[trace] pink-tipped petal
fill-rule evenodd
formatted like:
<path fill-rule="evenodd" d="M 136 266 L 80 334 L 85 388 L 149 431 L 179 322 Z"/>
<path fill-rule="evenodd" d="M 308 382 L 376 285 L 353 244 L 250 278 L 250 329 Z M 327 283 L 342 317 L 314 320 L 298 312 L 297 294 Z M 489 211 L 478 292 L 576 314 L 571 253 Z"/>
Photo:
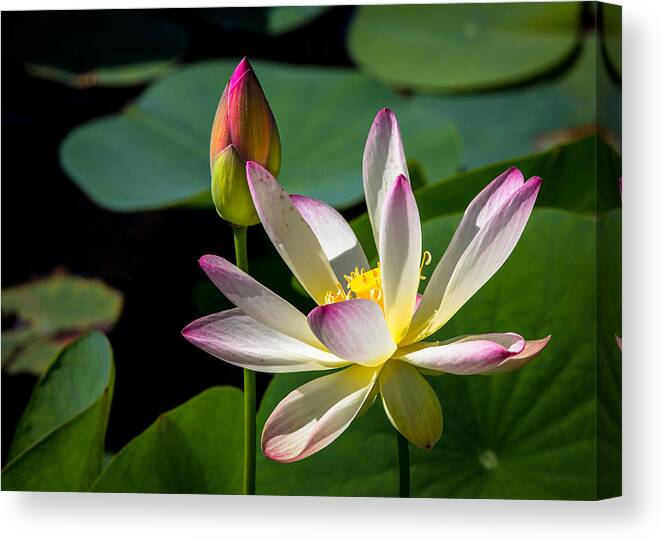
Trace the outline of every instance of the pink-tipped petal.
<path fill-rule="evenodd" d="M 418 341 L 433 333 L 449 320 L 497 271 L 507 259 L 516 245 L 528 221 L 541 185 L 540 177 L 533 177 L 513 191 L 494 211 L 496 204 L 484 204 L 475 206 L 483 209 L 479 213 L 471 209 L 470 218 L 461 223 L 443 259 L 433 274 L 423 296 L 423 300 L 412 321 L 410 331 L 402 343 L 409 344 Z M 519 176 L 515 170 L 501 182 L 500 189 L 495 191 L 499 200 L 518 183 Z M 467 242 L 464 236 L 471 237 Z"/>
<path fill-rule="evenodd" d="M 343 283 L 343 275 L 349 275 L 356 267 L 369 269 L 369 264 L 362 248 L 351 227 L 338 211 L 329 205 L 319 200 L 299 195 L 293 195 L 289 197 L 310 227 L 317 238 L 333 269 L 338 280 Z"/>
<path fill-rule="evenodd" d="M 258 215 L 270 239 L 282 258 L 304 288 L 318 304 L 323 304 L 327 291 L 337 292 L 339 283 L 319 241 L 311 228 L 294 205 L 289 196 L 268 171 L 255 162 L 248 162 L 246 167 L 249 186 Z"/>
<path fill-rule="evenodd" d="M 429 320 L 441 304 L 447 285 L 461 256 L 480 229 L 486 224 L 498 209 L 524 182 L 523 176 L 517 168 L 510 168 L 489 183 L 472 201 L 467 207 L 448 247 L 429 279 L 425 292 L 425 299 L 412 325 L 412 330 L 419 327 L 422 321 Z"/>
<path fill-rule="evenodd" d="M 379 255 L 380 253 L 380 272 L 384 299 L 383 303 L 386 320 L 393 339 L 397 343 L 406 335 L 415 309 L 416 297 L 419 285 L 420 263 L 422 252 L 422 237 L 419 213 L 409 180 L 401 174 L 392 185 L 384 201 L 381 216 Z"/>
<path fill-rule="evenodd" d="M 214 255 L 205 255 L 199 261 L 200 266 L 210 279 L 227 298 L 244 313 L 266 326 L 315 347 L 324 349 L 322 345 L 311 331 L 308 325 L 306 316 L 288 302 L 261 284 L 249 275 L 241 270 L 233 264 L 222 258 Z"/>
<path fill-rule="evenodd" d="M 379 306 L 374 301 L 363 299 L 354 299 L 341 302 L 320 306 L 311 311 L 308 317 L 310 327 L 319 340 L 334 354 L 340 358 L 367 366 L 376 366 L 388 359 L 396 351 L 396 346 L 391 337 L 382 312 Z"/>
<path fill-rule="evenodd" d="M 499 366 L 506 360 L 524 351 L 525 341 L 520 335 L 512 333 L 493 333 L 460 337 L 446 342 L 421 343 L 400 349 L 394 356 L 399 359 L 420 368 L 459 375 L 466 375 L 490 372 Z"/>
<path fill-rule="evenodd" d="M 265 424 L 261 441 L 262 450 L 266 457 L 281 462 L 292 462 L 300 460 L 324 448 L 336 439 L 352 422 L 370 396 L 379 370 L 356 365 L 335 373 L 315 379 L 305 384 L 285 397 L 273 411 Z"/>
<path fill-rule="evenodd" d="M 409 176 L 398 122 L 393 112 L 388 109 L 382 109 L 376 116 L 369 133 L 363 155 L 363 182 L 366 202 L 377 249 L 380 245 L 380 234 L 382 206 L 391 185 L 399 175 Z"/>
<path fill-rule="evenodd" d="M 245 161 L 251 160 L 265 166 L 269 157 L 274 126 L 273 117 L 268 102 L 257 78 L 245 58 L 235 72 L 230 81 L 227 96 L 227 117 L 231 139 Z"/>
<path fill-rule="evenodd" d="M 396 360 L 390 360 L 384 366 L 379 374 L 379 388 L 385 412 L 393 427 L 414 445 L 422 449 L 429 450 L 434 446 L 441 436 L 443 423 L 440 403 L 433 389 L 416 368 L 404 362 Z"/>
<path fill-rule="evenodd" d="M 308 371 L 334 369 L 348 364 L 329 353 L 321 350 L 266 326 L 256 321 L 238 309 L 234 309 L 206 316 L 191 323 L 183 329 L 182 334 L 188 341 L 212 355 L 231 364 L 256 371 L 272 373 Z"/>
<path fill-rule="evenodd" d="M 237 65 L 228 83 L 230 88 L 236 85 L 237 82 L 249 71 L 254 71 L 246 56 L 240 61 Z"/>
<path fill-rule="evenodd" d="M 517 370 L 529 363 L 532 360 L 544 349 L 552 337 L 550 335 L 542 339 L 526 341 L 524 349 L 519 353 L 504 360 L 492 369 L 486 372 L 487 374 L 498 373 L 505 373 Z"/>

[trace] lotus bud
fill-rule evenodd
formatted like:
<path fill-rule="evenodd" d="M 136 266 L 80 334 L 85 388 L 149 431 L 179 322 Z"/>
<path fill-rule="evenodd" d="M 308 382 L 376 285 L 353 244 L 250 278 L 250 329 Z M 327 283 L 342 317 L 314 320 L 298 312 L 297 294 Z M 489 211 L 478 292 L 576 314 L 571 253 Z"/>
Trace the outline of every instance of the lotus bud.
<path fill-rule="evenodd" d="M 210 161 L 212 181 L 212 196 L 217 211 L 221 217 L 236 225 L 247 226 L 258 223 L 259 219 L 255 210 L 247 183 L 245 165 L 247 161 L 256 161 L 276 177 L 279 172 L 281 150 L 278 130 L 267 100 L 249 62 L 244 58 L 237 66 L 222 94 L 212 126 L 210 146 Z"/>

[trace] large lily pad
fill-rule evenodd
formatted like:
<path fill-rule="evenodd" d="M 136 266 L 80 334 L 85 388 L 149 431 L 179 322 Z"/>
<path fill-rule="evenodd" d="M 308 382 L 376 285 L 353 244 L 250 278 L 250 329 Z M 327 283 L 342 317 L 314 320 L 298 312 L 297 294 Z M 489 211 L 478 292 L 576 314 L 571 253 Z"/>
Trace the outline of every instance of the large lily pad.
<path fill-rule="evenodd" d="M 2 290 L 2 316 L 13 315 L 16 319 L 16 325 L 2 332 L 2 367 L 10 373 L 28 372 L 38 375 L 42 374 L 62 350 L 77 337 L 91 329 L 107 330 L 113 326 L 120 316 L 123 301 L 121 293 L 107 286 L 101 281 L 63 274 L 56 274 L 47 278 Z"/>
<path fill-rule="evenodd" d="M 515 87 L 474 94 L 446 95 L 415 95 L 411 98 L 410 109 L 416 112 L 430 124 L 450 121 L 458 130 L 462 148 L 461 165 L 470 169 L 515 156 L 521 156 L 594 132 L 597 107 L 595 85 L 595 75 L 596 63 L 602 61 L 601 56 L 596 54 L 596 39 L 594 34 L 589 34 L 584 39 L 581 52 L 571 65 L 554 77 Z"/>
<path fill-rule="evenodd" d="M 315 19 L 333 6 L 275 6 L 271 8 L 268 23 L 268 30 L 270 34 L 277 35 L 292 31 L 307 24 Z"/>
<path fill-rule="evenodd" d="M 2 472 L 2 490 L 53 491 L 84 491 L 89 489 L 101 470 L 105 434 L 113 391 L 114 371 L 112 352 L 107 338 L 102 333 L 94 332 L 81 338 L 64 350 L 36 386 L 31 399 L 18 425 L 9 454 L 9 460 Z"/>
<path fill-rule="evenodd" d="M 102 207 L 118 211 L 132 211 L 161 208 L 204 196 L 209 201 L 208 141 L 211 124 L 220 93 L 236 64 L 233 60 L 197 63 L 155 84 L 134 104 L 118 115 L 95 120 L 74 130 L 61 146 L 61 160 L 66 171 L 85 193 Z M 406 100 L 374 81 L 350 70 L 291 66 L 262 62 L 253 63 L 276 117 L 282 141 L 283 154 L 280 180 L 288 191 L 320 198 L 338 207 L 346 207 L 362 201 L 361 164 L 363 148 L 373 118 L 380 107 L 389 106 L 398 113 L 410 158 L 423 165 L 427 178 L 440 178 L 456 171 L 459 151 L 455 129 L 446 121 L 438 120 L 431 126 L 420 128 L 420 111 L 409 112 Z"/>
<path fill-rule="evenodd" d="M 238 389 L 229 387 L 215 387 L 205 391 L 184 404 L 159 416 L 156 422 L 113 457 L 94 487 L 94 491 L 109 492 L 231 494 L 240 494 L 242 485 L 243 427 L 242 393 Z"/>
<path fill-rule="evenodd" d="M 496 87 L 521 82 L 539 75 L 561 64 L 576 46 L 579 26 L 580 3 L 576 2 L 563 3 L 456 4 L 416 5 L 360 6 L 352 24 L 349 37 L 349 52 L 367 73 L 400 87 L 428 90 L 471 90 Z"/>
<path fill-rule="evenodd" d="M 14 48 L 26 63 L 29 71 L 36 76 L 60 82 L 77 87 L 86 87 L 95 85 L 122 86 L 142 83 L 168 71 L 187 49 L 189 40 L 187 32 L 177 24 L 161 17 L 122 11 L 53 11 L 30 15 L 18 35 Z"/>
<path fill-rule="evenodd" d="M 444 435 L 430 453 L 412 449 L 412 495 L 430 497 L 589 499 L 596 498 L 595 427 L 596 402 L 595 387 L 595 295 L 594 290 L 595 220 L 559 209 L 536 209 L 517 248 L 502 270 L 440 331 L 441 337 L 489 331 L 517 331 L 532 339 L 553 334 L 550 345 L 539 358 L 519 372 L 492 376 L 444 376 L 430 378 L 444 409 Z M 320 453 L 295 464 L 279 464 L 258 456 L 257 492 L 267 494 L 343 495 L 397 496 L 396 443 L 395 435 L 378 403 L 368 414 L 356 421 L 342 437 Z M 461 215 L 452 214 L 424 219 L 423 230 L 424 244 L 439 260 Z M 276 375 L 260 407 L 258 426 L 262 425 L 276 403 L 307 376 Z"/>
<path fill-rule="evenodd" d="M 306 25 L 318 17 L 333 6 L 304 6 L 237 7 L 227 8 L 211 8 L 199 10 L 202 16 L 215 25 L 229 31 L 240 31 L 277 36 L 297 29 Z"/>

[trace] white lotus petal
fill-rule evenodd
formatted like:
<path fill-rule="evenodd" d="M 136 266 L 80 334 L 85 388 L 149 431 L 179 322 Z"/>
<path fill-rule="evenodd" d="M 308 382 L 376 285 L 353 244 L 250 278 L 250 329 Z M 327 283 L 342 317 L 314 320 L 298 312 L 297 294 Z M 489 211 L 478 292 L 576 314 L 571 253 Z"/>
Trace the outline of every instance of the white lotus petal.
<path fill-rule="evenodd" d="M 246 164 L 248 182 L 256 210 L 267 233 L 280 255 L 304 288 L 318 304 L 323 304 L 327 290 L 336 291 L 339 283 L 319 241 L 312 230 L 290 199 L 288 195 L 268 171 L 253 161 Z"/>
<path fill-rule="evenodd" d="M 369 269 L 369 263 L 359 242 L 351 227 L 337 210 L 323 202 L 315 199 L 299 195 L 291 195 L 290 198 L 316 236 L 340 283 L 344 283 L 343 275 L 349 275 L 356 267 Z"/>
<path fill-rule="evenodd" d="M 289 394 L 276 407 L 266 422 L 263 430 L 261 444 L 263 452 L 268 458 L 285 463 L 300 460 L 324 448 L 336 439 L 352 422 L 370 396 L 378 373 L 378 369 L 355 365 L 338 372 L 312 380 Z"/>
<path fill-rule="evenodd" d="M 373 301 L 364 299 L 354 299 L 341 302 L 320 306 L 311 311 L 308 317 L 310 327 L 319 340 L 332 352 L 340 358 L 368 366 L 376 366 L 390 358 L 397 348 L 390 335 L 383 313 L 378 304 Z"/>
<path fill-rule="evenodd" d="M 388 109 L 382 109 L 376 116 L 369 133 L 363 155 L 363 181 L 366 203 L 377 249 L 380 244 L 380 232 L 382 206 L 390 187 L 397 177 L 402 174 L 408 177 L 408 171 L 398 123 L 394 113 Z"/>
<path fill-rule="evenodd" d="M 397 344 L 407 333 L 416 305 L 416 299 L 419 283 L 420 271 L 419 267 L 422 253 L 422 237 L 419 213 L 408 179 L 400 175 L 392 185 L 383 205 L 381 217 L 382 221 L 379 250 L 380 256 L 380 271 L 383 293 L 383 301 L 386 320 L 393 338 Z"/>
<path fill-rule="evenodd" d="M 396 360 L 390 360 L 384 366 L 379 375 L 379 386 L 383 405 L 387 416 L 392 424 L 405 438 L 418 447 L 424 449 L 431 449 L 436 443 L 442 434 L 442 415 L 439 401 L 434 391 L 417 369 L 406 363 Z"/>
<path fill-rule="evenodd" d="M 201 267 L 211 280 L 229 300 L 243 312 L 257 321 L 277 331 L 290 336 L 313 346 L 325 349 L 309 328 L 306 316 L 288 302 L 225 259 L 214 255 L 204 255 L 199 262 Z"/>
<path fill-rule="evenodd" d="M 330 353 L 323 351 L 263 325 L 237 309 L 233 309 L 203 317 L 189 324 L 181 333 L 186 339 L 206 352 L 231 364 L 261 372 L 272 373 L 325 370 L 344 366 L 349 363 L 339 359 Z"/>

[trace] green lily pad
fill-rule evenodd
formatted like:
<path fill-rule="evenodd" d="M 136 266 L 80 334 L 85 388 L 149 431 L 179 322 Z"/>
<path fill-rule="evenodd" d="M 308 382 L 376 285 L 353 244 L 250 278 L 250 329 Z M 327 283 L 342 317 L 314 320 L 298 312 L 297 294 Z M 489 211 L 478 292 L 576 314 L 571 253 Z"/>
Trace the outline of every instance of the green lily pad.
<path fill-rule="evenodd" d="M 430 378 L 444 409 L 444 434 L 434 449 L 428 452 L 411 448 L 413 497 L 592 499 L 596 497 L 595 423 L 596 419 L 594 290 L 595 220 L 559 209 L 537 208 L 513 254 L 501 270 L 472 298 L 440 332 L 441 337 L 492 331 L 516 331 L 531 339 L 553 334 L 552 340 L 540 357 L 518 372 L 491 376 L 444 376 Z M 338 440 L 314 456 L 293 464 L 278 464 L 258 455 L 257 490 L 264 494 L 397 496 L 397 451 L 395 435 L 378 403 L 363 417 L 357 420 Z M 461 215 L 451 214 L 423 219 L 424 244 L 439 260 Z M 278 401 L 310 375 L 276 375 L 265 395 L 257 418 L 260 428 Z"/>
<path fill-rule="evenodd" d="M 331 8 L 333 6 L 278 6 L 276 7 L 271 7 L 268 22 L 268 30 L 271 35 L 277 35 L 289 32 L 305 25 L 312 21 Z"/>
<path fill-rule="evenodd" d="M 596 62 L 601 61 L 596 52 L 595 34 L 590 34 L 584 39 L 581 53 L 567 69 L 555 77 L 511 88 L 473 94 L 431 96 L 427 95 L 415 95 L 411 98 L 410 109 L 417 112 L 429 124 L 448 121 L 455 125 L 459 134 L 462 148 L 461 165 L 470 169 L 516 156 L 523 156 L 594 132 L 597 106 L 595 88 L 595 76 Z"/>
<path fill-rule="evenodd" d="M 549 71 L 563 62 L 576 46 L 579 27 L 580 3 L 565 3 L 456 4 L 360 6 L 349 31 L 349 52 L 356 62 L 367 72 L 380 79 L 400 87 L 428 90 L 463 91 L 497 87 L 522 82 Z"/>
<path fill-rule="evenodd" d="M 333 6 L 272 6 L 268 7 L 244 7 L 222 8 L 211 8 L 200 10 L 200 14 L 211 23 L 229 31 L 240 31 L 275 36 L 292 31 L 304 26 L 332 7 Z"/>
<path fill-rule="evenodd" d="M 105 435 L 114 383 L 114 367 L 111 347 L 106 337 L 97 331 L 81 338 L 66 348 L 39 381 L 17 428 L 10 451 L 8 462 L 2 472 L 2 490 L 49 491 L 87 491 L 101 471 Z"/>
<path fill-rule="evenodd" d="M 2 367 L 12 374 L 25 372 L 40 375 L 67 345 L 83 333 L 91 329 L 109 330 L 120 317 L 123 300 L 121 293 L 96 280 L 63 274 L 56 274 L 47 278 L 2 290 L 2 315 L 14 315 L 17 320 L 15 327 L 2 331 Z"/>
<path fill-rule="evenodd" d="M 199 204 L 202 195 L 209 205 L 208 141 L 211 124 L 221 91 L 236 65 L 234 61 L 215 61 L 194 64 L 155 84 L 135 103 L 120 114 L 92 121 L 72 131 L 61 146 L 61 161 L 66 171 L 84 192 L 99 205 L 115 211 L 134 211 L 161 208 L 193 200 Z M 389 106 L 398 114 L 407 146 L 408 157 L 419 162 L 429 178 L 442 178 L 457 169 L 459 154 L 456 132 L 448 122 L 436 121 L 433 126 L 419 127 L 420 112 L 409 112 L 406 100 L 369 78 L 346 69 L 296 67 L 264 62 L 253 62 L 278 123 L 283 148 L 282 167 L 279 179 L 288 191 L 319 198 L 342 209 L 362 201 L 361 165 L 363 148 L 372 121 L 380 107 Z"/>
<path fill-rule="evenodd" d="M 31 15 L 22 28 L 14 45 L 14 51 L 22 58 L 33 75 L 77 87 L 87 87 L 96 85 L 111 86 L 125 86 L 139 84 L 163 74 L 172 68 L 177 60 L 188 49 L 189 37 L 186 30 L 175 23 L 161 17 L 130 12 L 100 10 L 96 11 L 52 11 Z"/>
<path fill-rule="evenodd" d="M 203 392 L 186 403 L 159 416 L 155 423 L 134 439 L 115 456 L 111 460 L 94 486 L 94 491 L 101 492 L 228 494 L 241 493 L 243 450 L 243 403 L 241 390 L 229 387 L 214 387 Z"/>

